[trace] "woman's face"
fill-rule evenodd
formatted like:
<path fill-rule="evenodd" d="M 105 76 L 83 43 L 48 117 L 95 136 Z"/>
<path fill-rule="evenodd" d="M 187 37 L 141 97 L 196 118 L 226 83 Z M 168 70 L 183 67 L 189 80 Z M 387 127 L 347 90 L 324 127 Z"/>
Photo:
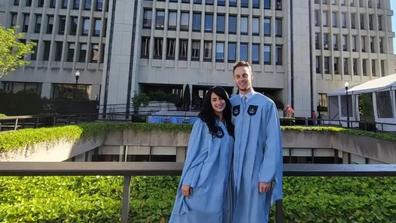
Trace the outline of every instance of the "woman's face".
<path fill-rule="evenodd" d="M 215 113 L 222 113 L 224 110 L 226 106 L 226 104 L 225 100 L 221 98 L 221 97 L 214 93 L 212 93 L 211 96 L 211 105 Z"/>

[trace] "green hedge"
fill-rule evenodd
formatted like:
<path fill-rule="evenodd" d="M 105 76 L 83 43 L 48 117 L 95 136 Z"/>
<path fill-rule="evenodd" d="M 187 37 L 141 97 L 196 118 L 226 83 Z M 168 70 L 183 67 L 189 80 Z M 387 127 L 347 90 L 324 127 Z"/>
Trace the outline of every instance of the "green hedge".
<path fill-rule="evenodd" d="M 96 122 L 84 123 L 75 125 L 71 125 L 32 129 L 24 129 L 8 132 L 0 132 L 0 152 L 9 151 L 18 148 L 22 148 L 32 144 L 43 142 L 52 142 L 62 140 L 77 140 L 83 137 L 105 134 L 110 131 L 114 131 L 126 129 L 133 129 L 141 131 L 149 131 L 153 130 L 166 131 L 178 131 L 187 132 L 191 131 L 191 125 L 161 124 L 138 123 L 124 122 L 119 123 L 117 122 L 110 122 L 98 121 Z M 287 131 L 303 131 L 326 132 L 335 132 L 352 135 L 361 135 L 381 139 L 383 140 L 396 141 L 396 134 L 390 133 L 384 133 L 370 132 L 361 130 L 340 128 L 341 127 L 315 126 L 310 127 L 308 126 L 282 126 L 282 130 Z"/>
<path fill-rule="evenodd" d="M 120 222 L 120 213 L 122 190 L 122 177 L 0 177 L 0 221 L 12 223 L 19 222 L 45 223 L 62 222 Z M 396 177 L 293 177 L 284 177 L 284 189 L 285 197 L 283 201 L 286 222 L 364 222 L 396 222 Z M 161 222 L 166 222 L 169 217 L 173 204 L 179 177 L 171 177 L 133 177 L 131 192 L 132 211 L 129 218 L 138 223 Z"/>

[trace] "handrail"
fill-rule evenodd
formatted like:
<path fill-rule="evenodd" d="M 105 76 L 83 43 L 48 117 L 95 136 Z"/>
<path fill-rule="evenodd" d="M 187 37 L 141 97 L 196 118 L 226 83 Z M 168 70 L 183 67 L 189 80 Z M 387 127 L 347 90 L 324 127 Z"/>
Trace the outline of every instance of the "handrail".
<path fill-rule="evenodd" d="M 130 198 L 130 181 L 132 176 L 139 176 L 180 175 L 183 167 L 183 163 L 173 162 L 0 162 L 0 176 L 87 176 L 91 175 L 114 176 L 124 176 L 123 193 L 121 215 L 121 223 L 128 223 L 128 218 Z M 396 164 L 284 164 L 284 176 L 396 176 Z M 282 202 L 281 200 L 276 203 L 276 223 L 283 223 L 283 211 Z"/>

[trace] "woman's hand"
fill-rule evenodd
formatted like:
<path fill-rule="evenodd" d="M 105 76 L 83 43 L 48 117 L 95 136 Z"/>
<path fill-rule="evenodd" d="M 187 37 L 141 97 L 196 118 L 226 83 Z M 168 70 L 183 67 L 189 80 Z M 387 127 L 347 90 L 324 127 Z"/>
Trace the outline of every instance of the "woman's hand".
<path fill-rule="evenodd" d="M 188 197 L 190 196 L 192 192 L 192 188 L 188 185 L 182 185 L 181 189 L 182 193 L 183 196 Z"/>
<path fill-rule="evenodd" d="M 267 192 L 271 190 L 272 183 L 259 182 L 258 187 L 260 193 L 262 193 Z"/>

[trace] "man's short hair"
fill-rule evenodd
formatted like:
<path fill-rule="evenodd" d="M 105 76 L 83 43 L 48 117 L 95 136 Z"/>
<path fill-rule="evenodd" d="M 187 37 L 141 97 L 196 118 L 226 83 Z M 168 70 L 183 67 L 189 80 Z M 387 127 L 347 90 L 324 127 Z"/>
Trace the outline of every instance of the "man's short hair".
<path fill-rule="evenodd" d="M 248 67 L 252 72 L 251 64 L 250 66 L 249 62 L 245 61 L 239 61 L 235 63 L 233 67 L 233 75 L 234 73 L 236 68 L 241 67 Z"/>

